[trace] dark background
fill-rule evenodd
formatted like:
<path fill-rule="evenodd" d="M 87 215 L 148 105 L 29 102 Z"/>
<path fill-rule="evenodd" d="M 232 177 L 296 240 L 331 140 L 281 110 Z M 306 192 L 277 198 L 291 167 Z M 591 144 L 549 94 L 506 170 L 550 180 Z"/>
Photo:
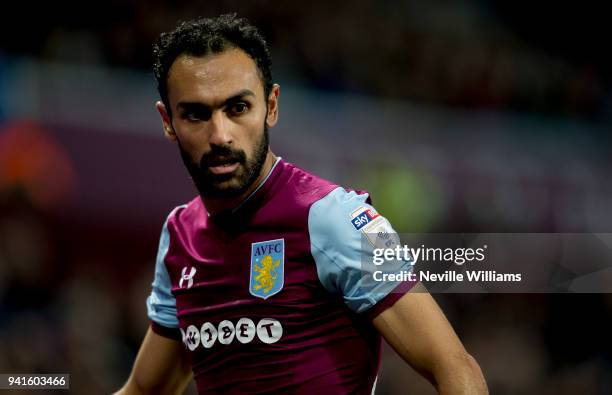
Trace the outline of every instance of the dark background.
<path fill-rule="evenodd" d="M 236 11 L 260 27 L 272 46 L 274 79 L 281 85 L 280 124 L 271 131 L 272 147 L 277 154 L 321 176 L 352 187 L 370 190 L 377 208 L 400 232 L 611 232 L 612 203 L 610 126 L 612 119 L 612 57 L 609 45 L 612 29 L 606 8 L 594 2 L 495 2 L 473 1 L 353 1 L 349 2 L 195 1 L 15 2 L 5 9 L 0 27 L 0 372 L 70 372 L 73 393 L 110 393 L 126 379 L 147 324 L 144 302 L 150 288 L 159 233 L 166 214 L 196 194 L 173 145 L 166 143 L 153 104 L 157 98 L 151 70 L 151 45 L 160 32 L 172 29 L 179 20 Z M 610 319 L 612 300 L 609 294 L 474 294 L 470 295 L 435 295 L 468 349 L 479 360 L 493 394 L 612 394 Z M 431 394 L 434 390 L 387 349 L 378 386 L 378 394 Z"/>

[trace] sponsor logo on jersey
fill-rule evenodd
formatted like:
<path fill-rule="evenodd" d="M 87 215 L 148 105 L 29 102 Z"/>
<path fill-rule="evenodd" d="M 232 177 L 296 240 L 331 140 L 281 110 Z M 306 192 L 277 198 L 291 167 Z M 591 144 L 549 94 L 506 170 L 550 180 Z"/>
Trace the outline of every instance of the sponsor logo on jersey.
<path fill-rule="evenodd" d="M 364 229 L 364 234 L 370 243 L 376 248 L 394 248 L 395 246 L 400 244 L 400 240 L 399 236 L 392 227 L 388 220 L 381 216 L 381 220 L 376 222 L 371 226 Z"/>
<path fill-rule="evenodd" d="M 370 244 L 377 248 L 391 248 L 400 242 L 397 234 L 393 229 L 387 219 L 378 213 L 371 207 L 362 206 L 351 214 L 351 222 L 355 228 L 357 230 L 361 231 Z"/>
<path fill-rule="evenodd" d="M 181 329 L 182 338 L 184 343 L 187 348 L 191 351 L 195 350 L 200 344 L 200 332 L 198 328 L 193 325 L 189 325 L 186 330 Z"/>
<path fill-rule="evenodd" d="M 281 324 L 278 320 L 271 318 L 262 318 L 257 324 L 249 318 L 242 317 L 234 324 L 232 321 L 226 320 L 221 321 L 217 326 L 209 322 L 204 323 L 200 328 L 194 325 L 189 325 L 186 329 L 180 328 L 183 344 L 191 351 L 196 350 L 200 345 L 206 349 L 210 349 L 217 342 L 222 345 L 228 345 L 236 340 L 243 344 L 251 343 L 256 338 L 260 341 L 266 344 L 272 344 L 277 342 L 281 339 L 283 332 L 283 328 Z"/>
<path fill-rule="evenodd" d="M 356 230 L 361 230 L 365 226 L 372 222 L 374 220 L 381 216 L 372 208 L 362 207 L 355 211 L 351 215 L 351 222 Z"/>
<path fill-rule="evenodd" d="M 194 267 L 190 267 L 189 272 L 187 272 L 188 268 L 189 267 L 183 267 L 182 271 L 181 272 L 181 277 L 179 281 L 179 288 L 183 288 L 186 286 L 187 290 L 193 286 L 193 277 L 195 276 L 196 272 L 196 268 Z"/>
<path fill-rule="evenodd" d="M 257 297 L 266 299 L 282 290 L 284 283 L 284 239 L 276 239 L 262 242 L 252 243 L 250 265 L 250 280 L 249 289 L 251 294 Z"/>

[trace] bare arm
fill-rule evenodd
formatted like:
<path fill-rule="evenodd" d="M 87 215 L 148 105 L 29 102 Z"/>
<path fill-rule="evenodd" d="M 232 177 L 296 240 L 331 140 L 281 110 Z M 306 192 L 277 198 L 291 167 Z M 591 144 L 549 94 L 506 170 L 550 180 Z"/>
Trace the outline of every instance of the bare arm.
<path fill-rule="evenodd" d="M 136 358 L 132 371 L 125 385 L 115 395 L 174 394 L 182 394 L 189 382 L 192 373 L 188 362 L 185 357 L 184 349 L 181 343 L 156 334 L 149 328 Z"/>
<path fill-rule="evenodd" d="M 479 394 L 488 394 L 486 383 L 478 364 L 472 356 L 468 354 L 454 331 L 435 301 L 422 285 L 418 284 L 415 288 L 401 298 L 391 307 L 382 312 L 373 320 L 373 324 L 400 356 L 434 385 L 440 394 Z"/>

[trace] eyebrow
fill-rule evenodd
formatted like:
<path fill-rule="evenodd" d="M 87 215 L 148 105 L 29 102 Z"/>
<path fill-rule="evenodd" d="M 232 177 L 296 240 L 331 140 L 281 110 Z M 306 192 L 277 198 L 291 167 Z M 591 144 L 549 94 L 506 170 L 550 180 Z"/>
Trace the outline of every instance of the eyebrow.
<path fill-rule="evenodd" d="M 244 89 L 235 93 L 228 97 L 223 101 L 219 107 L 222 107 L 235 102 L 236 101 L 247 96 L 256 97 L 255 93 L 248 89 Z M 211 107 L 200 102 L 179 102 L 176 107 L 179 109 L 190 109 L 196 107 L 202 107 L 209 108 Z"/>

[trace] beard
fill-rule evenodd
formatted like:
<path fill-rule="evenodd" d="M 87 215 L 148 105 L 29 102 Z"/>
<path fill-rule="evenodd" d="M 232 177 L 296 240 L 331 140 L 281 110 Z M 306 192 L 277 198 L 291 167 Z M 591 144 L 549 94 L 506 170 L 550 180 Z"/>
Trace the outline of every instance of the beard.
<path fill-rule="evenodd" d="M 262 136 L 255 147 L 252 157 L 248 158 L 243 150 L 236 149 L 228 145 L 212 145 L 210 151 L 202 155 L 199 163 L 194 163 L 178 141 L 181 157 L 195 185 L 201 196 L 216 198 L 232 198 L 242 195 L 257 180 L 262 170 L 267 155 L 269 144 L 268 124 L 264 123 Z M 239 164 L 236 170 L 227 174 L 215 174 L 210 171 L 210 167 L 218 164 L 218 157 L 227 162 L 235 162 Z"/>

